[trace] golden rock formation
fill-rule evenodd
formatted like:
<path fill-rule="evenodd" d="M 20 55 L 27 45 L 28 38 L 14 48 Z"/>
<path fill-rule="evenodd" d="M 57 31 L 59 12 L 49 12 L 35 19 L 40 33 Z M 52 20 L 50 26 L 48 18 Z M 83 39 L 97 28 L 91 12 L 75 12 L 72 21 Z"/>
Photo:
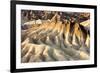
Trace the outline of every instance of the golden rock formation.
<path fill-rule="evenodd" d="M 80 24 L 78 23 L 74 23 L 72 28 L 71 25 L 72 25 L 70 21 L 66 20 L 65 20 L 63 24 L 59 19 L 59 15 L 55 14 L 53 18 L 52 19 L 48 21 L 48 20 L 43 23 L 39 24 L 40 25 L 33 24 L 32 27 L 26 30 L 22 30 L 22 34 L 21 51 L 21 61 L 22 63 L 33 62 L 40 62 L 57 61 L 63 61 L 80 60 L 85 60 L 89 59 L 90 51 L 89 53 L 90 46 L 89 46 L 90 41 L 90 37 L 88 33 L 87 32 L 82 30 L 82 28 L 86 26 L 87 25 L 89 26 L 90 25 L 89 21 L 84 22 Z"/>

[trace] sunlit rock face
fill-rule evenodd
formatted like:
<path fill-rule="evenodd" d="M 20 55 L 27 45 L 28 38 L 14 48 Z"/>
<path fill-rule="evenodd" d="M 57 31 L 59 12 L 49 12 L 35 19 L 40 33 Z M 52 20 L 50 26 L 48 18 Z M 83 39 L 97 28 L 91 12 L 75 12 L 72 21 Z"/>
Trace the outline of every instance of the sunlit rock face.
<path fill-rule="evenodd" d="M 47 20 L 43 21 L 45 20 L 40 19 L 37 21 L 32 21 L 25 23 L 22 25 L 21 38 L 21 61 L 22 63 L 37 62 L 42 62 L 59 61 L 66 61 L 83 60 L 88 60 L 90 56 L 90 39 L 89 28 L 90 24 L 89 21 L 89 17 L 88 20 L 81 21 L 80 23 L 74 22 L 71 20 L 64 19 L 63 21 L 60 20 L 61 16 L 57 13 L 55 13 L 53 17 L 51 19 Z M 39 20 L 39 24 L 38 22 Z"/>

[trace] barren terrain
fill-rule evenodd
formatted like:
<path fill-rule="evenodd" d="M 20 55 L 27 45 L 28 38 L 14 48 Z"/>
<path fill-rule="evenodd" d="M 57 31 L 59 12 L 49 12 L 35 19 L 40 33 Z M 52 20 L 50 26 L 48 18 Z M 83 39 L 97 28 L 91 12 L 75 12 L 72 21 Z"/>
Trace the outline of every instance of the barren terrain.
<path fill-rule="evenodd" d="M 36 21 L 31 21 L 26 23 L 29 24 L 30 22 L 30 25 L 28 25 L 27 29 L 23 30 L 21 30 L 21 61 L 22 63 L 35 62 L 41 62 L 58 61 L 64 61 L 85 60 L 89 59 L 90 51 L 90 39 L 89 28 L 90 24 L 89 19 L 81 22 L 79 23 L 74 23 L 68 20 L 64 20 L 63 22 L 58 19 L 61 17 L 57 14 L 56 14 L 51 18 L 53 19 L 42 21 L 44 20 L 40 20 L 43 22 L 36 23 Z"/>

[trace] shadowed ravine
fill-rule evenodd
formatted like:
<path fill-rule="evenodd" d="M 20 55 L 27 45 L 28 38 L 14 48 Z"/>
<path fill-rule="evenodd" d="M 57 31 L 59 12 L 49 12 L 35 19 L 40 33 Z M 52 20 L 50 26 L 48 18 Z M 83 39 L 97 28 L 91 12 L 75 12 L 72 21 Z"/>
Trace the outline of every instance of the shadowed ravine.
<path fill-rule="evenodd" d="M 90 51 L 90 35 L 86 30 L 87 28 L 81 24 L 87 24 L 89 27 L 90 23 L 89 25 L 89 20 L 84 21 L 81 23 L 73 23 L 67 20 L 61 21 L 59 21 L 59 15 L 57 14 L 55 14 L 52 18 L 51 20 L 47 20 L 45 21 L 41 24 L 37 24 L 37 25 L 33 23 L 31 27 L 31 28 L 24 30 L 20 31 L 22 32 L 21 39 L 22 39 L 21 44 L 21 61 L 22 63 L 33 62 L 40 62 L 57 61 L 64 61 L 85 60 L 89 59 Z"/>

